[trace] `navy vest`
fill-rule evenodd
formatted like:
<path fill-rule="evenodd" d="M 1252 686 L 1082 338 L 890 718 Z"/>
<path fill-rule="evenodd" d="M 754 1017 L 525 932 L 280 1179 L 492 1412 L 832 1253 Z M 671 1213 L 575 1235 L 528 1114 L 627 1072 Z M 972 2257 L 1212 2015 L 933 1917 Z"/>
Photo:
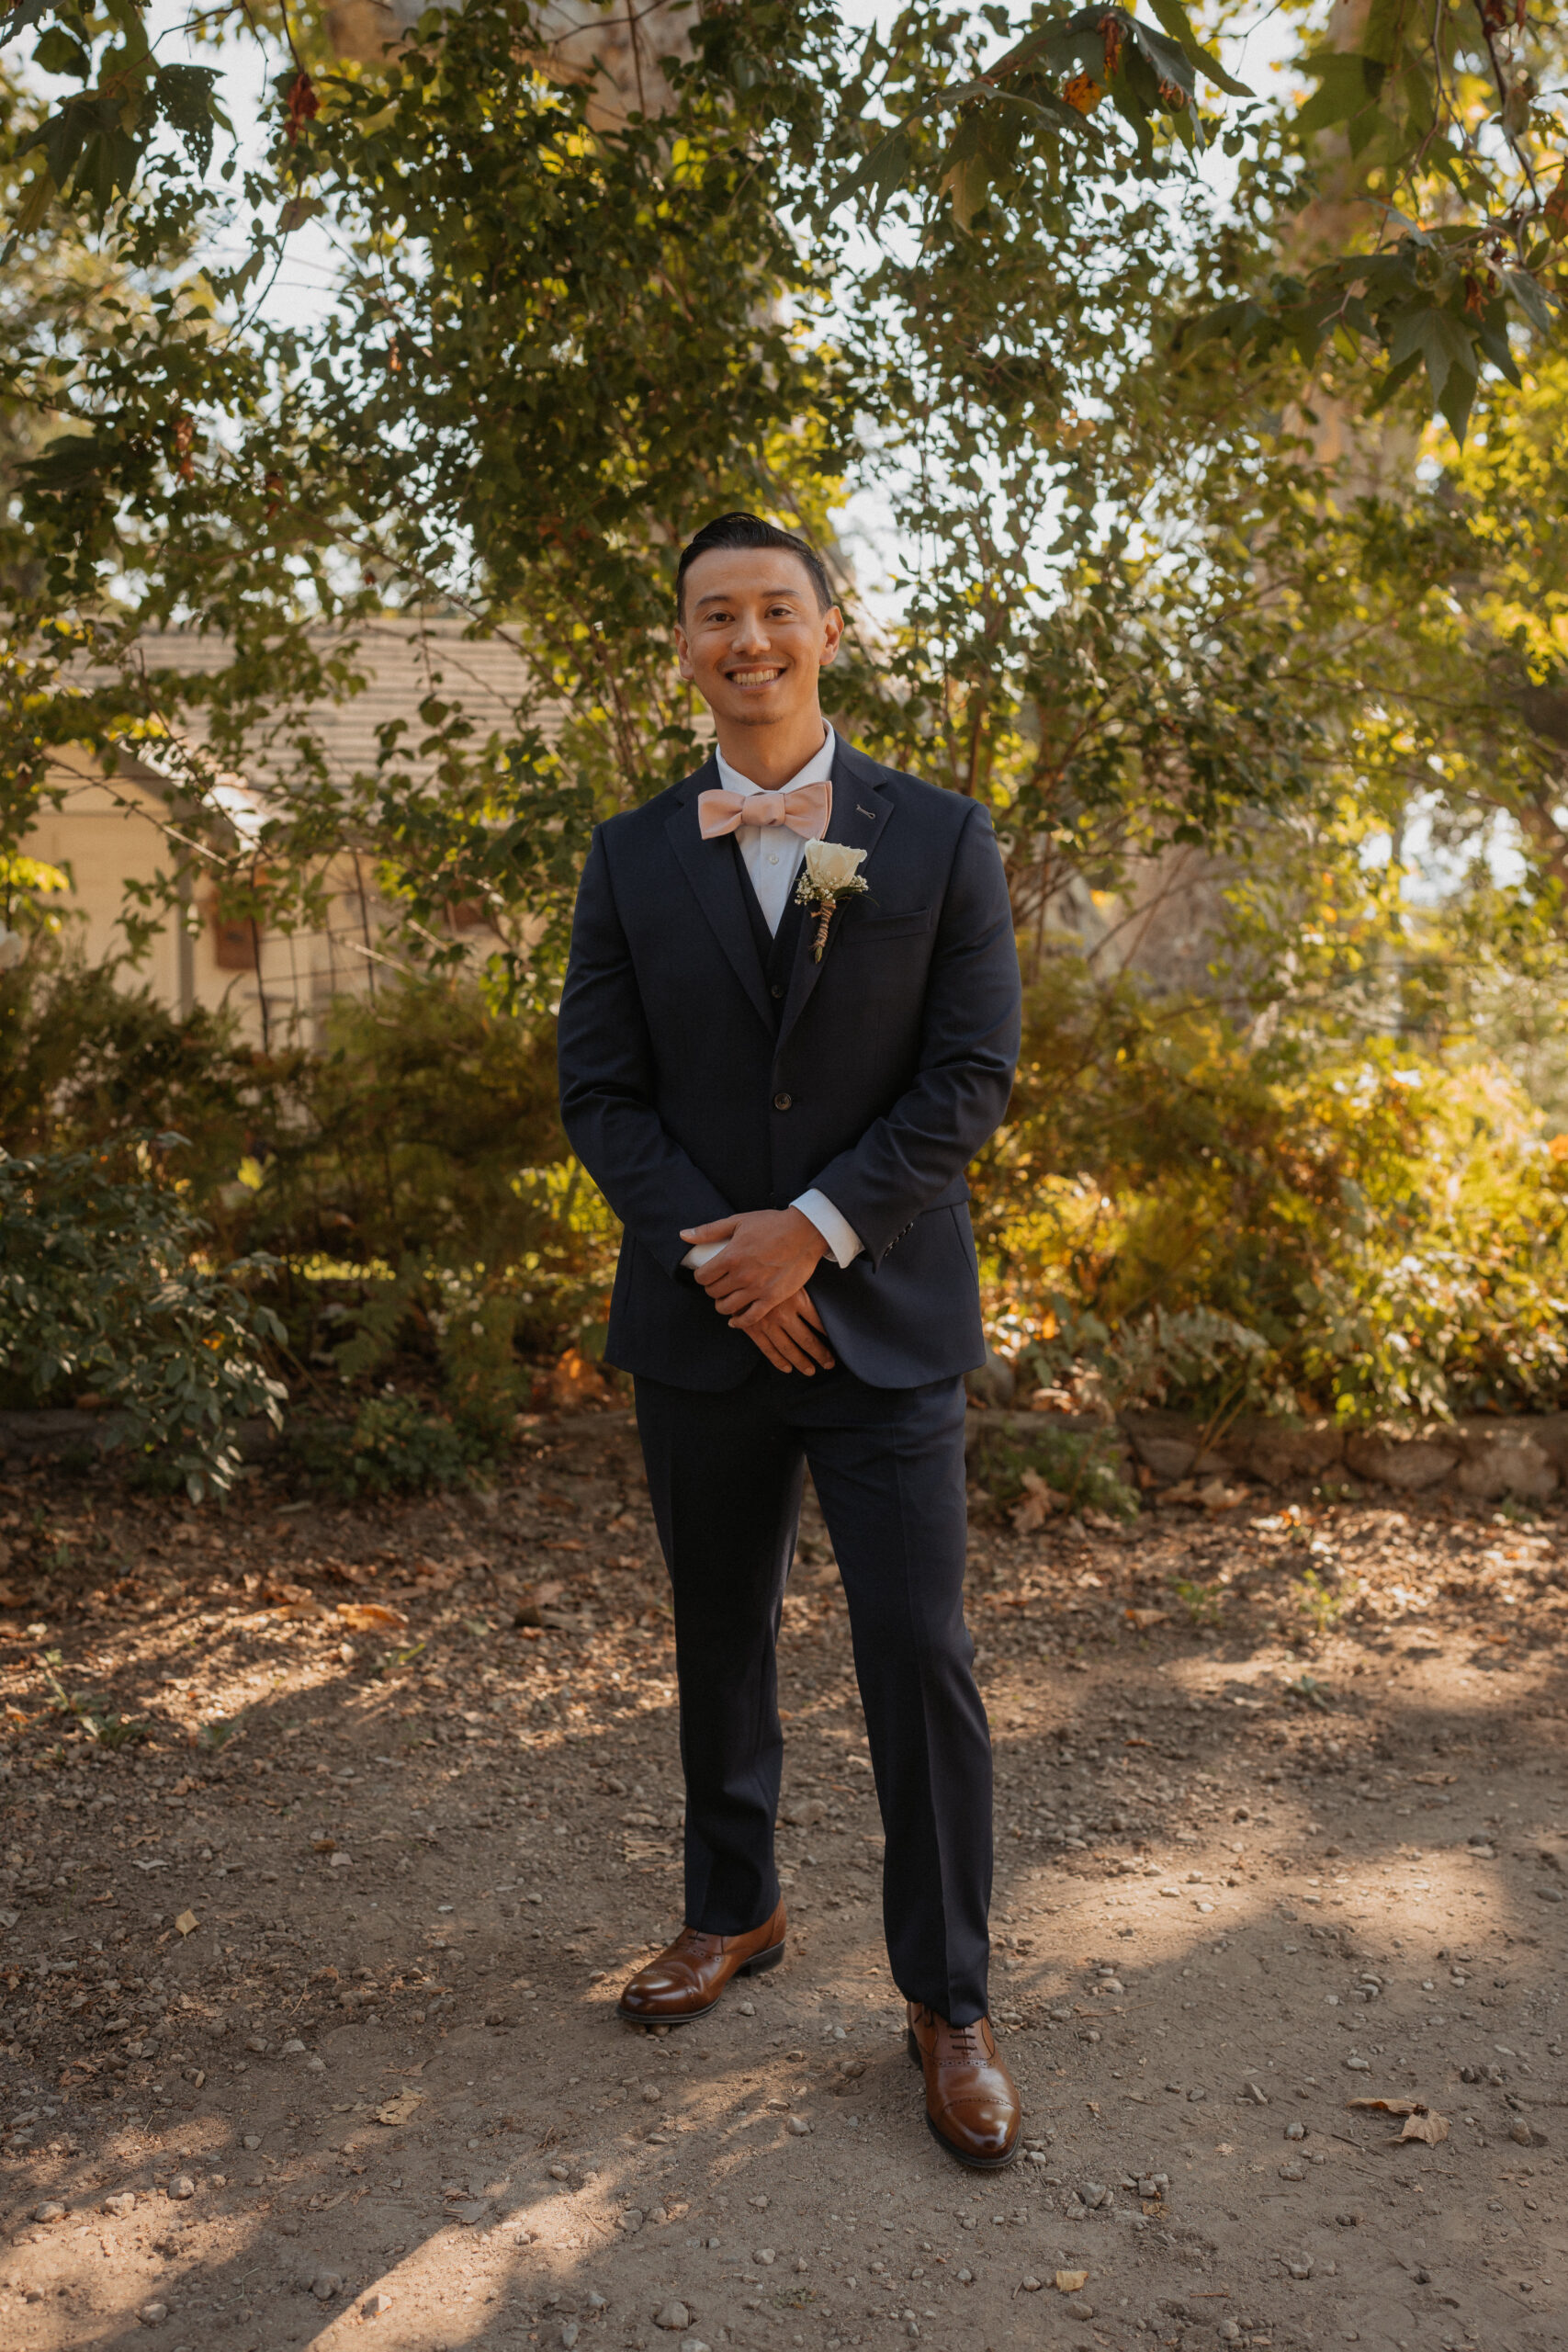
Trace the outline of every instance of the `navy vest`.
<path fill-rule="evenodd" d="M 736 835 L 730 838 L 741 885 L 742 898 L 767 990 L 774 1032 L 778 1031 L 807 910 L 796 901 L 793 889 L 775 933 L 771 934 Z"/>

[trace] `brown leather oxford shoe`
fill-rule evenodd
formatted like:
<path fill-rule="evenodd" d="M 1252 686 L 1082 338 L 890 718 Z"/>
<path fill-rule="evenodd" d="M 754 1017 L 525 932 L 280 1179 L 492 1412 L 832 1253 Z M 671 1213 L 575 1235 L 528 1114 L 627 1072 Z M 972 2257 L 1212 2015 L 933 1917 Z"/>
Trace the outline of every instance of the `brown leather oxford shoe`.
<path fill-rule="evenodd" d="M 618 2013 L 628 2020 L 644 2026 L 685 2024 L 710 2011 L 733 1976 L 757 1974 L 778 1964 L 784 1955 L 787 1920 L 782 1899 L 770 1919 L 760 1928 L 742 1936 L 720 1937 L 684 1927 L 678 1939 L 628 1981 L 619 1999 Z"/>
<path fill-rule="evenodd" d="M 924 2075 L 927 2123 L 939 2143 L 962 2164 L 975 2169 L 1000 2169 L 1012 2162 L 1017 2154 L 1021 2118 L 1018 2091 L 998 2055 L 988 2018 L 957 2028 L 927 2007 L 908 2004 L 909 2052 Z"/>

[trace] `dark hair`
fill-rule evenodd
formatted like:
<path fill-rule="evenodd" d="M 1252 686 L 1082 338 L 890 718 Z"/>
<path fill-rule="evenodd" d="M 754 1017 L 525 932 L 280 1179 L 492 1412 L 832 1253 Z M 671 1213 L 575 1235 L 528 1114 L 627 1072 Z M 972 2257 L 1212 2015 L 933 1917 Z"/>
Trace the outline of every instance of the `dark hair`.
<path fill-rule="evenodd" d="M 705 524 L 682 549 L 676 576 L 676 612 L 682 619 L 685 579 L 692 563 L 705 553 L 719 549 L 778 548 L 795 556 L 806 568 L 820 610 L 826 614 L 835 601 L 826 568 L 815 550 L 802 538 L 749 512 L 734 511 Z"/>

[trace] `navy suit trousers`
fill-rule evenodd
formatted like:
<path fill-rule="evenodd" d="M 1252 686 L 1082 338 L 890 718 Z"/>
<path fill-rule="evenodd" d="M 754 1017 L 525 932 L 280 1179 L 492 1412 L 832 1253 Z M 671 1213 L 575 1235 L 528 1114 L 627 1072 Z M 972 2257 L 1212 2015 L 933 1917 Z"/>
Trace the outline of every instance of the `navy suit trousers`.
<path fill-rule="evenodd" d="M 768 1919 L 780 1896 L 773 1846 L 784 1748 L 777 1705 L 776 1645 L 807 1469 L 810 1469 L 841 1574 L 886 1840 L 883 1917 L 894 1977 L 904 1996 L 962 2025 L 986 2014 L 991 1856 L 991 1746 L 962 1607 L 966 1541 L 964 1382 L 956 1376 L 907 1388 L 870 1387 L 842 1366 L 807 1377 L 762 1365 L 737 1387 L 704 1392 L 637 1378 L 637 1412 L 654 1514 L 672 1585 L 686 1792 L 686 1922 L 711 1934 L 744 1934 Z"/>

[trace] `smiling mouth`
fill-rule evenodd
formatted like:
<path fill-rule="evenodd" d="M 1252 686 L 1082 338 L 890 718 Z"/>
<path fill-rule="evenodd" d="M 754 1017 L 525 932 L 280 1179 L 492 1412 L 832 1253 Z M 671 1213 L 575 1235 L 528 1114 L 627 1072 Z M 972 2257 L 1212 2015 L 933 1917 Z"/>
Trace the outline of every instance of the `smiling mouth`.
<path fill-rule="evenodd" d="M 731 671 L 727 674 L 728 682 L 742 688 L 765 686 L 776 682 L 784 673 L 782 667 L 768 667 Z"/>

